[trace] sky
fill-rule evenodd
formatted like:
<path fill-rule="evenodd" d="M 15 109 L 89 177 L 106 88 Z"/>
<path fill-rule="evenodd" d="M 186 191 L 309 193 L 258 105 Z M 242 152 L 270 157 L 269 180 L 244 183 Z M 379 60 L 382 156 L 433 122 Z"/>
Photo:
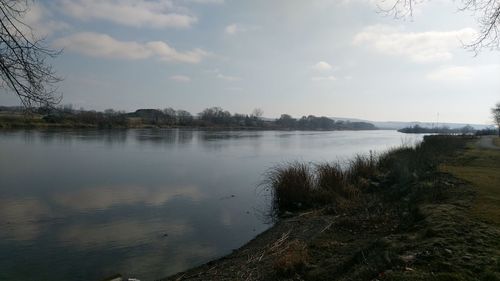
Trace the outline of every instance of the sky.
<path fill-rule="evenodd" d="M 476 124 L 491 124 L 490 109 L 500 98 L 500 51 L 484 49 L 477 55 L 462 46 L 472 40 L 478 27 L 475 19 L 470 12 L 459 12 L 457 1 L 431 0 L 417 6 L 412 18 L 399 19 L 381 14 L 376 0 L 251 0 L 37 0 L 24 20 L 45 38 L 46 45 L 64 52 L 50 63 L 64 80 L 58 85 L 63 97 L 63 104 L 71 104 L 76 108 L 103 110 L 109 108 L 130 111 L 140 108 L 175 108 L 197 113 L 208 107 L 219 106 L 233 113 L 249 113 L 255 108 L 262 108 L 265 117 L 277 117 L 284 112 L 297 117 L 308 115 L 357 118 L 377 121 L 399 121 L 454 122 Z M 0 105 L 19 105 L 17 97 L 5 91 L 0 93 Z"/>

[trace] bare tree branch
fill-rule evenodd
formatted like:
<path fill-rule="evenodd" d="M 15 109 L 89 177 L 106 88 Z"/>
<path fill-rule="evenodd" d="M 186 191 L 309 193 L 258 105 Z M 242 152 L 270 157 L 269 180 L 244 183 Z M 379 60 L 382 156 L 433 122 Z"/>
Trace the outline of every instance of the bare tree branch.
<path fill-rule="evenodd" d="M 49 59 L 56 57 L 60 52 L 45 47 L 43 43 L 43 39 L 38 39 L 34 36 L 31 28 L 25 24 L 22 20 L 28 9 L 31 0 L 0 0 L 0 78 L 1 82 L 0 87 L 6 88 L 16 94 L 25 108 L 29 110 L 36 106 L 45 106 L 52 107 L 61 101 L 61 97 L 57 92 L 56 83 L 61 80 L 55 73 L 51 65 L 46 62 Z"/>
<path fill-rule="evenodd" d="M 479 25 L 479 32 L 475 39 L 469 43 L 463 44 L 466 48 L 473 50 L 476 54 L 485 48 L 492 49 L 500 49 L 500 36 L 499 32 L 500 26 L 500 0 L 461 0 L 461 7 L 459 7 L 459 11 L 472 11 Z M 420 0 L 381 0 L 381 5 L 378 5 L 380 11 L 385 14 L 394 16 L 396 18 L 400 18 L 413 17 L 414 7 L 424 1 Z M 390 5 L 386 4 L 390 1 Z"/>

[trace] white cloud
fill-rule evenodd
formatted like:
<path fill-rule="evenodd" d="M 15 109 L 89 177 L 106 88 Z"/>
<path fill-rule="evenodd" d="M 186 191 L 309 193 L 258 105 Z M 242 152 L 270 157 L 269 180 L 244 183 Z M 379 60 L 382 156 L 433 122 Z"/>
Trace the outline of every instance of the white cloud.
<path fill-rule="evenodd" d="M 230 35 L 234 35 L 236 34 L 259 29 L 259 26 L 245 25 L 237 23 L 233 23 L 231 24 L 226 26 L 224 30 L 226 34 Z"/>
<path fill-rule="evenodd" d="M 443 67 L 433 71 L 428 74 L 427 77 L 429 80 L 452 81 L 460 81 L 469 80 L 473 78 L 474 71 L 471 67 L 463 66 L 446 66 L 448 67 Z"/>
<path fill-rule="evenodd" d="M 496 64 L 490 65 L 468 66 L 457 66 L 453 65 L 447 66 L 443 66 L 428 73 L 426 76 L 427 79 L 435 81 L 450 82 L 461 82 L 474 81 L 475 84 L 482 79 L 490 77 L 498 77 L 500 74 L 500 65 Z"/>
<path fill-rule="evenodd" d="M 177 82 L 190 82 L 191 80 L 191 78 L 187 76 L 183 75 L 173 75 L 169 77 L 169 79 Z"/>
<path fill-rule="evenodd" d="M 312 69 L 318 71 L 325 71 L 332 70 L 332 66 L 328 63 L 323 61 L 321 61 L 312 66 Z"/>
<path fill-rule="evenodd" d="M 32 2 L 23 17 L 23 21 L 26 25 L 18 25 L 18 26 L 24 34 L 28 34 L 33 33 L 35 38 L 42 38 L 50 35 L 57 31 L 67 29 L 69 28 L 69 25 L 64 22 L 51 19 L 52 13 L 47 9 L 39 2 Z"/>
<path fill-rule="evenodd" d="M 450 60 L 453 56 L 452 50 L 460 47 L 462 42 L 466 42 L 474 38 L 476 32 L 471 28 L 464 28 L 459 30 L 443 31 L 411 32 L 406 32 L 384 25 L 376 25 L 367 27 L 361 32 L 355 35 L 353 42 L 356 45 L 362 45 L 387 55 L 392 55 L 405 56 L 414 62 L 421 63 Z"/>
<path fill-rule="evenodd" d="M 228 34 L 232 35 L 237 33 L 238 31 L 238 26 L 236 24 L 232 24 L 225 27 L 225 33 Z"/>
<path fill-rule="evenodd" d="M 214 74 L 216 78 L 223 80 L 230 81 L 239 81 L 244 80 L 240 77 L 227 75 L 222 73 L 221 72 L 218 68 L 213 68 L 215 69 L 206 69 L 205 72 L 210 74 Z"/>
<path fill-rule="evenodd" d="M 311 78 L 312 81 L 334 81 L 338 79 L 334 76 L 316 76 Z"/>
<path fill-rule="evenodd" d="M 239 77 L 226 75 L 219 73 L 218 73 L 216 77 L 219 79 L 225 80 L 228 81 L 238 81 L 243 80 Z"/>
<path fill-rule="evenodd" d="M 109 0 L 105 1 L 99 0 L 60 0 L 60 8 L 67 14 L 81 20 L 105 20 L 122 25 L 138 27 L 146 26 L 158 28 L 167 27 L 189 27 L 197 21 L 196 17 L 189 14 L 186 9 L 175 5 L 172 1 L 166 0 Z"/>
<path fill-rule="evenodd" d="M 184 1 L 188 2 L 203 4 L 222 4 L 226 1 L 222 0 L 186 0 Z"/>
<path fill-rule="evenodd" d="M 154 57 L 162 61 L 172 62 L 193 63 L 198 63 L 209 54 L 202 49 L 195 49 L 191 51 L 181 52 L 170 46 L 166 43 L 161 41 L 154 41 L 143 43 L 132 41 L 120 41 L 108 35 L 99 33 L 87 32 L 82 32 L 58 39 L 54 42 L 54 46 L 58 48 L 62 48 L 89 56 L 96 57 L 134 60 Z"/>

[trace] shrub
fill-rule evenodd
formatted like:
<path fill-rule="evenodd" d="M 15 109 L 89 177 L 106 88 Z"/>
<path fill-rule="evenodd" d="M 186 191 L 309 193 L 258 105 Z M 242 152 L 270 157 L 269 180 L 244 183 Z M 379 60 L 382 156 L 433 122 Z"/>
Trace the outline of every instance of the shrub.
<path fill-rule="evenodd" d="M 349 180 L 349 173 L 342 169 L 342 167 L 337 163 L 329 164 L 331 163 L 324 163 L 316 166 L 316 183 L 318 191 L 317 200 L 323 203 L 331 203 L 340 197 L 348 199 L 353 199 L 358 197 L 360 192 L 358 188 L 353 185 Z"/>
<path fill-rule="evenodd" d="M 293 211 L 310 208 L 313 203 L 311 199 L 314 186 L 314 178 L 311 172 L 309 165 L 303 163 L 295 162 L 290 164 L 273 168 L 267 174 L 264 184 L 271 188 L 273 195 L 273 211 L 279 215 L 285 211 Z"/>
<path fill-rule="evenodd" d="M 369 156 L 360 155 L 356 155 L 353 160 L 350 161 L 348 170 L 347 175 L 349 182 L 361 188 L 365 188 L 368 184 L 368 180 L 372 178 L 377 174 L 378 170 L 377 160 L 374 154 L 371 151 Z"/>
<path fill-rule="evenodd" d="M 347 184 L 345 172 L 342 169 L 339 164 L 334 164 L 324 163 L 316 166 L 317 184 L 318 188 L 323 191 L 336 193 L 340 195 L 345 195 L 345 190 L 344 189 Z"/>

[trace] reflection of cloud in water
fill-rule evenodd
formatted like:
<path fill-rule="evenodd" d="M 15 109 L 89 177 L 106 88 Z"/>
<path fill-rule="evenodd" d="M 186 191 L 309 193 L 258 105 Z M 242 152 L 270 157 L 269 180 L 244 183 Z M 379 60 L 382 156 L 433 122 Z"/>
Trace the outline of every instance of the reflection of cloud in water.
<path fill-rule="evenodd" d="M 220 220 L 221 224 L 227 227 L 227 226 L 231 226 L 233 223 L 233 214 L 229 212 L 225 211 L 224 210 L 221 214 Z"/>
<path fill-rule="evenodd" d="M 4 239 L 8 239 L 24 241 L 35 239 L 39 234 L 41 225 L 40 220 L 44 217 L 49 215 L 50 213 L 49 209 L 42 203 L 36 199 L 29 198 L 23 199 L 0 200 L 0 237 L 4 237 Z"/>
<path fill-rule="evenodd" d="M 121 205 L 146 204 L 146 205 L 159 206 L 177 197 L 189 198 L 194 201 L 200 201 L 204 196 L 196 186 L 187 186 L 186 187 L 172 188 L 171 187 L 159 188 L 129 187 L 113 187 L 91 188 L 84 189 L 71 193 L 55 194 L 54 201 L 63 206 L 81 211 L 92 210 L 103 210 L 114 206 Z"/>
<path fill-rule="evenodd" d="M 119 273 L 128 275 L 129 274 L 140 279 L 156 279 L 171 275 L 173 274 L 200 264 L 212 259 L 218 255 L 217 249 L 213 247 L 205 245 L 201 245 L 192 241 L 188 243 L 178 243 L 167 249 L 159 247 L 147 252 L 142 255 L 125 260 L 119 268 Z M 173 256 L 172 252 L 176 252 Z"/>
<path fill-rule="evenodd" d="M 152 241 L 164 239 L 163 235 L 168 233 L 168 240 L 176 239 L 192 232 L 192 227 L 186 223 L 180 220 L 170 221 L 148 221 L 129 220 L 123 221 L 108 222 L 100 224 L 80 224 L 75 226 L 71 226 L 62 230 L 59 236 L 60 240 L 68 244 L 79 246 L 85 249 L 89 248 L 102 247 L 110 248 L 115 247 L 131 247 L 146 244 L 150 244 Z"/>

